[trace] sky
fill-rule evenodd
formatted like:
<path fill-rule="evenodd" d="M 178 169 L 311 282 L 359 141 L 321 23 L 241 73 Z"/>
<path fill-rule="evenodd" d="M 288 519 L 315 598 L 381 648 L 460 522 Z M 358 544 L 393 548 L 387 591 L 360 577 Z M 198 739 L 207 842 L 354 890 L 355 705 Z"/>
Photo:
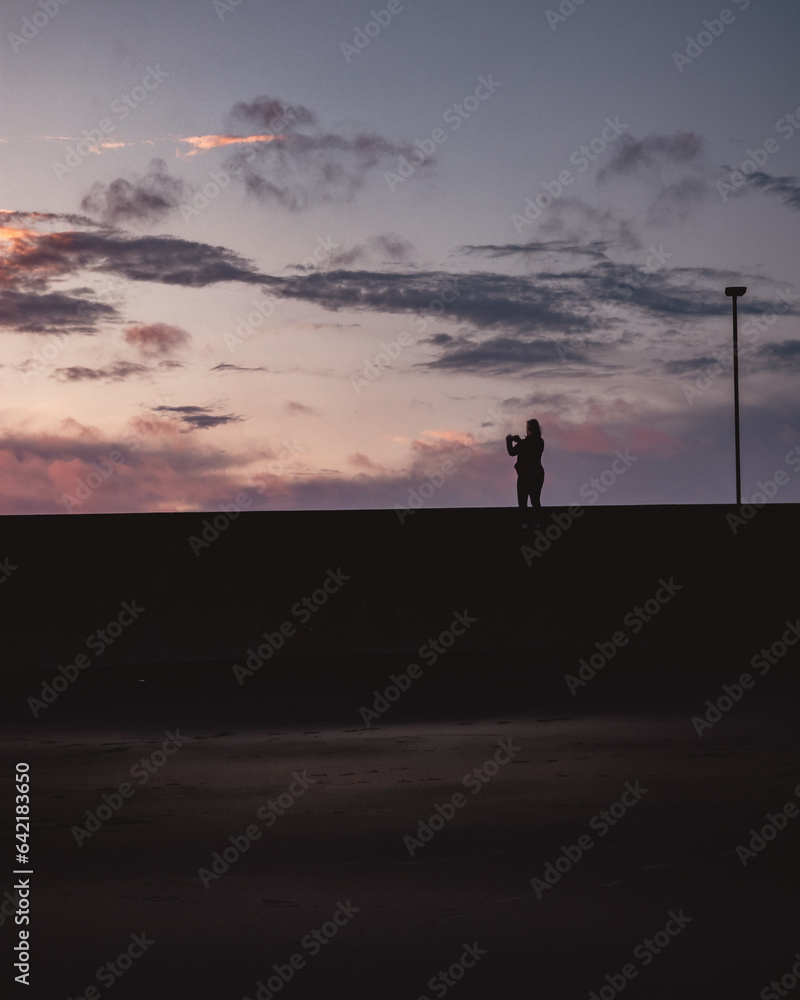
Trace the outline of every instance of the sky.
<path fill-rule="evenodd" d="M 742 499 L 800 502 L 800 293 L 796 269 L 800 254 L 800 7 L 792 0 L 602 0 L 411 0 L 266 2 L 262 0 L 6 0 L 2 8 L 0 143 L 0 513 L 7 514 L 513 506 L 515 471 L 504 440 L 538 418 L 545 438 L 543 505 L 733 503 L 735 494 L 731 284 L 748 288 L 738 301 Z"/>

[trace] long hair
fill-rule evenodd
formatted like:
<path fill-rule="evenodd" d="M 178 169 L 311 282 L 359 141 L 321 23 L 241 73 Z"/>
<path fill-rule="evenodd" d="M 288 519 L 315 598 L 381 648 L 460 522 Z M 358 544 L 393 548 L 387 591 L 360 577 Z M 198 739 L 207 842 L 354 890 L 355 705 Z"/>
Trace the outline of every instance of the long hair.
<path fill-rule="evenodd" d="M 527 420 L 526 427 L 527 432 L 531 434 L 540 438 L 542 437 L 542 432 L 538 420 L 535 419 Z"/>

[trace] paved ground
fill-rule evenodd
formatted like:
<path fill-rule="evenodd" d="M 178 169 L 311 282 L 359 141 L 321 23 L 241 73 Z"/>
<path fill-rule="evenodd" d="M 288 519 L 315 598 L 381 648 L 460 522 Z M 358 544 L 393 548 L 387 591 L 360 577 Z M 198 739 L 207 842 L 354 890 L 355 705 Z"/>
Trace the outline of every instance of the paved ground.
<path fill-rule="evenodd" d="M 9 682 L 2 769 L 8 788 L 9 762 L 29 760 L 35 788 L 32 899 L 34 988 L 19 995 L 54 998 L 105 996 L 221 1000 L 342 997 L 383 1000 L 452 997 L 608 998 L 623 990 L 627 998 L 754 998 L 791 969 L 800 946 L 797 890 L 800 815 L 744 866 L 735 849 L 789 802 L 800 804 L 796 666 L 777 667 L 700 739 L 690 720 L 740 669 L 722 656 L 702 673 L 667 658 L 645 683 L 646 661 L 595 678 L 585 698 L 569 696 L 556 669 L 541 683 L 523 670 L 485 670 L 482 676 L 428 678 L 424 698 L 406 694 L 369 729 L 358 712 L 394 664 L 374 663 L 346 684 L 257 682 L 232 697 L 202 672 L 155 669 L 80 681 L 34 721 L 24 705 L 30 678 Z M 106 794 L 114 814 L 88 837 L 78 832 Z M 440 829 L 421 847 L 404 840 L 443 813 Z M 17 930 L 6 917 L 0 931 L 5 956 Z M 103 966 L 131 948 L 120 978 Z M 212 878 L 214 854 L 227 851 L 227 870 Z M 13 875 L 4 872 L 2 892 L 11 889 Z"/>

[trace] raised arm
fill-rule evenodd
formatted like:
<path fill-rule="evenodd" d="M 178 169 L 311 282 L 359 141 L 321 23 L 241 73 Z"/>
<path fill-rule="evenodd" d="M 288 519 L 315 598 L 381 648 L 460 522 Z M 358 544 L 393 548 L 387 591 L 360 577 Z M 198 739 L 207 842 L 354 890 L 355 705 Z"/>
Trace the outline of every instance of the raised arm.
<path fill-rule="evenodd" d="M 519 439 L 514 441 L 514 435 L 506 435 L 506 443 L 507 451 L 510 456 L 514 456 L 518 453 L 519 443 Z"/>

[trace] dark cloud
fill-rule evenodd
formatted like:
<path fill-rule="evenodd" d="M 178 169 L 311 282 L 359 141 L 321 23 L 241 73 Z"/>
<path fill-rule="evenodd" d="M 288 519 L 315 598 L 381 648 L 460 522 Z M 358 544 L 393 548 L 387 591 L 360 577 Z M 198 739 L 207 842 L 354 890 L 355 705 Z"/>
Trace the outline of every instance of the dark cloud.
<path fill-rule="evenodd" d="M 231 250 L 168 236 L 133 236 L 120 230 L 94 227 L 41 233 L 32 232 L 24 246 L 10 248 L 4 261 L 6 278 L 17 288 L 26 288 L 34 279 L 40 288 L 53 278 L 82 271 L 109 274 L 130 280 L 198 287 L 224 281 L 233 281 L 255 284 L 267 284 L 280 279 L 272 279 L 255 271 L 250 263 Z M 84 307 L 87 313 L 107 311 L 112 307 L 90 303 Z"/>
<path fill-rule="evenodd" d="M 273 134 L 288 134 L 293 132 L 299 127 L 316 126 L 317 118 L 309 109 L 302 105 L 291 105 L 266 96 L 258 96 L 251 102 L 239 102 L 235 104 L 230 113 L 231 120 L 236 123 L 241 122 L 254 129 Z"/>
<path fill-rule="evenodd" d="M 118 178 L 107 184 L 96 182 L 80 204 L 84 211 L 110 225 L 151 222 L 160 220 L 168 215 L 185 201 L 189 193 L 189 188 L 182 180 L 169 174 L 164 159 L 157 158 L 152 160 L 147 173 L 132 180 Z"/>
<path fill-rule="evenodd" d="M 407 262 L 414 248 L 412 243 L 395 234 L 380 234 L 348 249 L 335 249 L 318 261 L 312 258 L 313 263 L 287 265 L 289 270 L 307 272 L 324 269 L 350 268 L 353 264 L 373 260 L 384 263 L 395 262 Z"/>
<path fill-rule="evenodd" d="M 193 405 L 175 406 L 161 405 L 153 408 L 153 412 L 159 413 L 176 414 L 175 418 L 186 426 L 187 430 L 197 430 L 208 429 L 244 420 L 242 416 L 230 414 L 216 414 L 208 407 L 197 406 Z"/>
<path fill-rule="evenodd" d="M 92 368 L 80 366 L 75 366 L 55 369 L 51 377 L 63 382 L 92 381 L 124 381 L 133 377 L 142 377 L 150 374 L 151 370 L 148 366 L 136 363 L 119 361 L 105 368 Z"/>
<path fill-rule="evenodd" d="M 669 360 L 662 363 L 661 368 L 666 374 L 682 376 L 687 375 L 695 375 L 712 366 L 719 366 L 721 363 L 720 359 L 707 355 L 690 358 Z"/>
<path fill-rule="evenodd" d="M 397 143 L 375 133 L 361 133 L 350 136 L 319 130 L 316 115 L 303 105 L 289 105 L 271 97 L 261 96 L 250 103 L 240 102 L 232 109 L 231 118 L 254 128 L 286 137 L 275 141 L 256 143 L 233 153 L 227 161 L 227 169 L 258 200 L 268 204 L 278 204 L 292 211 L 300 211 L 314 205 L 329 202 L 349 202 L 365 184 L 368 176 L 378 169 L 396 171 L 400 157 L 407 157 L 419 170 L 431 167 L 434 161 L 432 157 L 422 157 L 413 143 Z"/>
<path fill-rule="evenodd" d="M 419 366 L 432 370 L 462 371 L 492 375 L 523 374 L 542 367 L 551 368 L 559 366 L 568 354 L 570 362 L 585 364 L 589 359 L 584 353 L 571 349 L 567 352 L 562 344 L 551 339 L 533 341 L 504 336 L 480 340 L 464 335 L 448 337 L 445 344 L 438 338 L 430 338 L 445 349 L 439 358 Z M 566 374 L 559 368 L 559 374 Z"/>
<path fill-rule="evenodd" d="M 761 361 L 768 367 L 776 371 L 797 370 L 800 366 L 800 341 L 792 339 L 779 342 L 775 342 L 762 345 L 754 352 L 756 358 Z"/>
<path fill-rule="evenodd" d="M 164 236 L 133 236 L 118 230 L 94 229 L 39 234 L 12 262 L 11 272 L 23 274 L 31 261 L 47 258 L 49 270 L 58 276 L 79 271 L 109 274 L 130 280 L 199 287 L 226 281 L 261 286 L 274 297 L 305 302 L 331 310 L 410 315 L 410 326 L 427 335 L 444 332 L 432 329 L 430 324 L 463 323 L 476 330 L 496 332 L 519 339 L 526 359 L 531 360 L 530 333 L 555 342 L 560 338 L 597 336 L 620 328 L 623 322 L 684 323 L 729 314 L 729 302 L 720 292 L 731 281 L 731 274 L 712 268 L 671 268 L 671 253 L 651 246 L 641 257 L 643 266 L 613 261 L 609 255 L 612 243 L 601 239 L 583 244 L 569 240 L 464 247 L 463 253 L 483 253 L 499 258 L 517 255 L 530 262 L 531 274 L 515 275 L 482 271 L 458 272 L 400 269 L 358 270 L 336 269 L 283 276 L 260 274 L 250 262 L 226 248 Z M 18 292 L 0 296 L 0 318 L 13 328 L 42 331 L 63 326 L 90 330 L 100 318 L 117 319 L 114 308 L 60 293 L 34 296 Z M 152 343 L 177 345 L 188 334 L 162 323 L 140 329 L 158 332 Z M 768 312 L 772 305 L 758 294 L 750 294 L 741 312 Z M 548 252 L 559 256 L 559 266 L 541 269 L 542 256 Z M 740 275 L 736 278 L 759 288 L 767 287 L 764 277 Z M 454 350 L 453 345 L 429 341 L 431 346 Z M 799 310 L 793 306 L 780 311 L 796 315 Z M 464 342 L 459 349 L 470 353 L 472 347 Z M 577 345 L 576 360 L 581 358 L 581 345 Z"/>
<path fill-rule="evenodd" d="M 793 176 L 773 176 L 760 171 L 747 175 L 746 183 L 747 187 L 756 189 L 780 199 L 784 204 L 793 209 L 800 210 L 800 178 Z"/>
<path fill-rule="evenodd" d="M 221 363 L 212 367 L 209 371 L 220 372 L 253 372 L 270 371 L 266 367 L 260 366 L 251 367 L 241 366 L 229 363 Z"/>
<path fill-rule="evenodd" d="M 659 171 L 664 164 L 684 165 L 697 163 L 705 150 L 705 140 L 695 132 L 678 132 L 672 135 L 662 135 L 654 134 L 646 136 L 642 139 L 636 139 L 630 134 L 621 135 L 611 149 L 610 160 L 597 174 L 598 182 L 616 176 L 621 176 Z"/>
<path fill-rule="evenodd" d="M 509 256 L 546 256 L 565 255 L 584 256 L 599 260 L 606 260 L 608 251 L 613 245 L 605 240 L 596 240 L 584 243 L 578 243 L 566 240 L 551 240 L 547 241 L 533 241 L 523 244 L 483 245 L 466 245 L 458 248 L 457 252 L 467 254 L 479 254 L 494 258 L 501 258 Z"/>
<path fill-rule="evenodd" d="M 411 242 L 393 233 L 387 233 L 378 235 L 368 242 L 368 246 L 382 256 L 383 260 L 398 261 L 403 261 L 409 258 L 414 248 Z"/>
<path fill-rule="evenodd" d="M 415 272 L 411 273 L 338 270 L 286 278 L 274 291 L 279 296 L 313 302 L 333 311 L 344 308 L 391 313 L 415 313 L 423 317 L 424 325 L 441 318 L 457 322 L 466 321 L 482 328 L 513 327 L 522 330 L 587 330 L 591 324 L 587 314 L 589 303 L 578 294 L 567 301 L 559 290 L 528 278 L 483 272 L 461 273 L 435 272 Z"/>
<path fill-rule="evenodd" d="M 542 217 L 536 220 L 537 230 L 547 238 L 540 243 L 545 247 L 550 241 L 562 246 L 565 253 L 582 245 L 596 243 L 631 251 L 640 249 L 642 244 L 632 221 L 624 218 L 611 208 L 599 208 L 578 197 L 563 195 L 549 207 Z M 557 251 L 549 250 L 555 256 Z"/>
<path fill-rule="evenodd" d="M 648 222 L 658 225 L 688 218 L 705 200 L 711 188 L 706 178 L 687 176 L 673 183 L 665 185 L 651 205 L 648 214 Z"/>
<path fill-rule="evenodd" d="M 660 225 L 685 219 L 706 199 L 711 189 L 709 165 L 706 161 L 706 141 L 695 132 L 678 132 L 672 135 L 651 134 L 639 140 L 628 134 L 621 136 L 613 148 L 609 162 L 597 172 L 598 185 L 613 178 L 634 176 L 646 182 L 653 190 L 653 200 L 645 218 L 648 224 Z"/>
<path fill-rule="evenodd" d="M 1 291 L 0 296 L 0 328 L 13 331 L 42 334 L 59 331 L 90 334 L 96 331 L 98 321 L 117 319 L 117 310 L 112 306 L 86 298 L 80 298 L 70 294 L 55 292 L 41 294 L 21 291 Z"/>

